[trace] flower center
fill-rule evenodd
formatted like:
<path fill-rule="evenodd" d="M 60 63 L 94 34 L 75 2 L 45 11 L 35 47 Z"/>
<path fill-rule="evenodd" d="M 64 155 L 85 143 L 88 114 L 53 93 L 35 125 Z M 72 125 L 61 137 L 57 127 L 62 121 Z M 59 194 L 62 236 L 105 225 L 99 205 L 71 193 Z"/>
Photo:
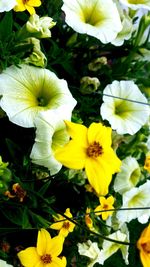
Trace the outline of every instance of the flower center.
<path fill-rule="evenodd" d="M 87 151 L 86 151 L 88 156 L 91 157 L 96 158 L 102 154 L 103 152 L 103 148 L 102 147 L 98 142 L 94 141 L 92 144 L 91 143 L 87 149 Z"/>
<path fill-rule="evenodd" d="M 68 222 L 64 222 L 63 224 L 63 228 L 68 229 L 69 229 L 70 223 Z"/>
<path fill-rule="evenodd" d="M 47 106 L 48 102 L 48 99 L 44 98 L 46 97 L 41 96 L 37 97 L 38 105 L 38 106 L 42 106 L 43 107 Z"/>
<path fill-rule="evenodd" d="M 146 253 L 150 253 L 150 242 L 146 242 L 148 243 L 145 243 L 141 245 L 143 249 Z"/>
<path fill-rule="evenodd" d="M 45 265 L 46 264 L 47 264 L 52 262 L 52 258 L 51 255 L 47 254 L 46 254 L 42 256 L 41 255 L 41 259 Z"/>
<path fill-rule="evenodd" d="M 127 1 L 131 4 L 142 4 L 146 1 L 142 0 L 129 0 Z"/>
<path fill-rule="evenodd" d="M 23 0 L 23 4 L 25 5 L 29 0 Z"/>
<path fill-rule="evenodd" d="M 104 204 L 103 209 L 106 210 L 109 208 L 108 204 Z"/>

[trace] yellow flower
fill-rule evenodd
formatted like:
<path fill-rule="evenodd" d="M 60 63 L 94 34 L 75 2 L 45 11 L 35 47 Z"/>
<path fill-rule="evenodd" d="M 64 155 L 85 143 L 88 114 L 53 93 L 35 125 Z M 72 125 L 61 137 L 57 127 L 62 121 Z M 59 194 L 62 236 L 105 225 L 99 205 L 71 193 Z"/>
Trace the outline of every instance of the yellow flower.
<path fill-rule="evenodd" d="M 41 0 L 17 0 L 17 4 L 14 8 L 14 11 L 19 12 L 19 11 L 21 12 L 26 10 L 31 14 L 29 15 L 35 14 L 35 10 L 34 7 L 39 7 L 41 4 Z"/>
<path fill-rule="evenodd" d="M 109 198 L 101 197 L 99 199 L 100 203 L 101 204 L 97 206 L 94 211 L 96 212 L 96 215 L 101 215 L 103 220 L 107 220 L 107 219 L 111 214 L 112 216 L 113 211 L 106 211 L 109 210 L 114 209 L 113 205 L 114 203 L 114 197 L 112 196 L 107 197 Z"/>
<path fill-rule="evenodd" d="M 21 263 L 24 267 L 33 267 L 37 266 L 42 267 L 49 267 L 47 266 L 54 267 L 65 267 L 66 265 L 66 261 L 65 257 L 59 258 L 58 256 L 62 251 L 64 239 L 60 236 L 57 236 L 53 238 L 52 239 L 49 233 L 49 232 L 44 229 L 41 229 L 38 233 L 37 243 L 37 247 L 30 247 L 23 250 L 18 253 L 18 256 Z"/>
<path fill-rule="evenodd" d="M 52 229 L 59 230 L 59 235 L 60 235 L 64 237 L 65 237 L 71 232 L 74 230 L 75 224 L 69 220 L 68 220 L 64 217 L 61 215 L 59 213 L 57 217 L 55 217 L 56 222 L 51 225 L 50 228 Z M 67 208 L 64 214 L 65 215 L 69 218 L 72 218 L 72 213 L 71 215 L 70 210 L 71 209 Z"/>
<path fill-rule="evenodd" d="M 148 171 L 150 174 L 150 155 L 149 153 L 146 157 L 144 165 L 144 169 Z"/>
<path fill-rule="evenodd" d="M 65 166 L 72 169 L 81 169 L 85 168 L 85 171 L 88 178 L 89 182 L 94 189 L 98 195 L 106 195 L 108 192 L 108 188 L 112 178 L 112 174 L 119 171 L 120 169 L 121 162 L 114 152 L 111 146 L 111 128 L 103 126 L 101 123 L 92 123 L 88 128 L 83 125 L 78 124 L 67 121 L 65 121 L 67 128 L 67 130 L 72 139 L 63 147 L 55 151 L 55 158 L 59 161 Z"/>
<path fill-rule="evenodd" d="M 150 223 L 143 231 L 137 243 L 137 247 L 140 251 L 140 255 L 141 261 L 143 265 L 143 267 L 149 267 L 150 265 Z"/>
<path fill-rule="evenodd" d="M 97 232 L 96 228 L 94 226 L 92 218 L 90 216 L 91 209 L 87 207 L 85 215 L 85 221 L 86 225 L 89 229 L 90 230 L 94 232 Z"/>

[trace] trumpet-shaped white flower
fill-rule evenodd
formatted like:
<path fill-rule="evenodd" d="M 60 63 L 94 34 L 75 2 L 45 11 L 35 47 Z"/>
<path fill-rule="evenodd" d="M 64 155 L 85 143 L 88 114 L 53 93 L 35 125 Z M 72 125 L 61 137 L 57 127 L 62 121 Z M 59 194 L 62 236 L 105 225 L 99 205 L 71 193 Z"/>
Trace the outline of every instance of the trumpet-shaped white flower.
<path fill-rule="evenodd" d="M 119 14 L 115 3 L 111 0 L 73 0 L 75 1 L 67 0 L 63 0 L 64 4 L 63 3 L 62 9 L 65 13 L 66 17 L 65 18 L 66 23 L 71 27 L 77 32 L 84 34 L 89 34 L 87 35 L 93 36 L 100 40 L 103 43 L 108 43 L 115 39 L 118 33 L 122 30 L 122 26 Z"/>
<path fill-rule="evenodd" d="M 150 10 L 150 1 L 148 0 L 120 0 L 121 3 L 125 5 L 126 5 L 132 9 L 135 9 L 133 10 L 143 8 Z"/>
<path fill-rule="evenodd" d="M 6 261 L 2 260 L 0 260 L 0 267 L 13 267 L 13 265 L 8 264 Z"/>
<path fill-rule="evenodd" d="M 46 17 L 48 16 L 42 17 L 41 18 L 36 14 L 34 14 L 30 16 L 29 20 L 26 24 L 26 28 L 28 32 L 32 33 L 36 33 L 37 34 L 36 37 L 40 38 L 44 38 L 51 37 L 51 33 L 50 30 L 53 26 L 57 25 L 56 24 L 51 17 Z"/>
<path fill-rule="evenodd" d="M 132 210 L 121 210 L 117 212 L 117 215 L 116 215 L 120 223 L 120 225 L 125 222 L 129 222 L 134 219 L 139 219 L 137 220 L 141 223 L 145 223 L 147 222 L 150 215 L 150 211 L 149 209 L 145 209 L 143 208 L 150 207 L 150 199 L 149 195 L 150 189 L 150 182 L 148 179 L 148 181 L 139 187 L 137 188 L 135 187 L 128 191 L 123 194 L 123 204 L 121 208 L 132 208 Z M 142 209 L 137 209 L 140 208 Z"/>
<path fill-rule="evenodd" d="M 56 160 L 53 156 L 56 150 L 67 143 L 69 139 L 69 137 L 67 133 L 65 124 L 63 120 L 64 119 L 70 119 L 70 114 L 69 114 L 66 109 L 66 115 L 64 112 L 60 112 L 53 110 L 47 110 L 49 111 L 42 112 L 36 117 L 35 121 L 36 131 L 36 135 L 35 142 L 32 149 L 30 157 L 31 157 L 33 163 L 43 166 L 47 167 L 50 171 L 51 175 L 55 174 L 61 169 L 62 165 L 61 163 Z"/>
<path fill-rule="evenodd" d="M 58 78 L 55 74 L 47 69 L 40 68 L 23 64 L 20 68 L 13 66 L 6 69 L 0 76 L 0 94 L 2 97 L 0 101 L 0 105 L 2 109 L 6 112 L 9 118 L 12 122 L 24 127 L 33 127 L 35 118 L 39 112 L 47 110 L 56 109 L 60 107 L 64 107 L 61 112 L 68 110 L 68 113 L 71 114 L 72 110 L 76 104 L 76 100 L 72 96 L 68 88 L 66 81 Z"/>
<path fill-rule="evenodd" d="M 127 265 L 128 263 L 128 246 L 119 243 L 111 242 L 107 240 L 104 240 L 102 247 L 102 251 L 101 249 L 99 257 L 101 259 L 101 263 L 103 266 L 104 261 L 109 258 L 109 257 L 115 253 L 120 249 L 122 253 L 122 255 Z M 109 238 L 116 240 L 116 241 L 127 242 L 129 238 L 128 233 L 124 233 L 119 230 L 107 236 Z"/>
<path fill-rule="evenodd" d="M 114 189 L 115 191 L 121 193 L 119 194 L 123 194 L 127 191 L 131 189 L 137 185 L 137 184 L 140 180 L 141 173 L 139 165 L 136 159 L 130 156 L 122 160 L 121 172 L 119 172 L 116 176 L 114 183 Z"/>
<path fill-rule="evenodd" d="M 5 12 L 9 11 L 14 8 L 16 4 L 16 0 L 10 0 L 12 1 L 8 0 L 1 0 L 0 3 L 0 13 L 3 12 L 7 11 Z"/>
<path fill-rule="evenodd" d="M 102 118 L 108 120 L 112 128 L 112 129 L 116 130 L 118 134 L 127 134 L 127 133 L 132 135 L 139 131 L 142 126 L 148 121 L 150 114 L 150 108 L 146 105 L 134 102 L 132 101 L 147 103 L 147 99 L 141 92 L 137 86 L 133 81 L 113 81 L 112 84 L 107 85 L 103 92 L 104 95 L 103 98 L 104 103 L 102 105 L 100 110 Z"/>
<path fill-rule="evenodd" d="M 92 267 L 96 264 L 94 263 L 99 263 L 101 264 L 102 262 L 100 256 L 100 250 L 97 243 L 96 242 L 92 242 L 91 240 L 86 241 L 88 242 L 82 243 L 78 243 L 78 251 L 80 255 L 86 256 L 90 258 L 90 263 L 87 264 L 87 267 Z"/>

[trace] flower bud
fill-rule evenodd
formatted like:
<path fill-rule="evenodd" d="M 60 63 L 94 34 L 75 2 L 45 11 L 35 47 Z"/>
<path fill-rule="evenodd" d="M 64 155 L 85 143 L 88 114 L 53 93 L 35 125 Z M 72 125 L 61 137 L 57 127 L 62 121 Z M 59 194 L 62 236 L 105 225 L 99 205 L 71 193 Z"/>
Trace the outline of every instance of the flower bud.
<path fill-rule="evenodd" d="M 98 78 L 94 77 L 84 76 L 80 81 L 80 92 L 83 94 L 90 94 L 96 91 L 100 85 L 100 82 Z"/>
<path fill-rule="evenodd" d="M 52 18 L 46 16 L 44 17 L 38 18 L 40 17 L 36 14 L 34 14 L 30 16 L 29 20 L 26 24 L 26 30 L 31 33 L 35 33 L 37 38 L 46 38 L 51 37 L 51 34 L 50 29 L 57 24 L 52 20 Z"/>

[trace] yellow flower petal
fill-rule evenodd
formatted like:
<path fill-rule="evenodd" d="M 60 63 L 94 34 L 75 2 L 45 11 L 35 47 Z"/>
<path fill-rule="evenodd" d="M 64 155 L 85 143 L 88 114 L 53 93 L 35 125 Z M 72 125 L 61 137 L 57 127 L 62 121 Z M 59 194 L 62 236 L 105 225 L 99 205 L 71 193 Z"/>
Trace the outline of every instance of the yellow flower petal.
<path fill-rule="evenodd" d="M 71 218 L 72 218 L 72 215 L 70 211 L 70 208 L 67 208 L 64 214 L 68 217 Z"/>
<path fill-rule="evenodd" d="M 70 135 L 72 139 L 75 139 L 76 143 L 77 141 L 79 145 L 81 144 L 83 146 L 87 147 L 88 143 L 87 142 L 87 134 L 88 128 L 83 125 L 74 123 L 69 121 L 65 121 L 65 122 L 67 129 L 68 134 Z"/>
<path fill-rule="evenodd" d="M 31 6 L 27 5 L 25 5 L 25 6 L 27 10 L 30 14 L 31 15 L 35 14 L 36 12 L 35 13 L 35 8 Z"/>
<path fill-rule="evenodd" d="M 140 254 L 140 258 L 143 265 L 143 267 L 149 267 L 150 265 L 150 255 L 149 254 L 144 252 L 145 251 L 141 251 Z"/>
<path fill-rule="evenodd" d="M 64 238 L 61 236 L 57 236 L 53 238 L 52 237 L 51 242 L 52 246 L 51 247 L 50 254 L 55 257 L 56 255 L 56 257 L 61 253 L 63 248 Z"/>
<path fill-rule="evenodd" d="M 19 252 L 17 255 L 21 263 L 24 267 L 34 267 L 40 262 L 40 258 L 35 247 L 30 247 L 26 249 Z"/>
<path fill-rule="evenodd" d="M 37 251 L 39 255 L 49 254 L 50 249 L 51 251 L 52 244 L 51 240 L 52 240 L 50 235 L 49 232 L 44 229 L 40 229 L 42 230 L 38 231 L 37 246 Z"/>
<path fill-rule="evenodd" d="M 78 144 L 79 143 L 72 140 L 62 148 L 59 149 L 55 151 L 54 157 L 65 166 L 72 169 L 83 169 L 85 165 L 85 161 L 87 156 L 86 153 L 86 148 Z"/>
<path fill-rule="evenodd" d="M 111 176 L 109 172 L 108 174 L 102 165 L 103 164 L 99 164 L 99 161 L 94 159 L 89 158 L 89 159 L 86 160 L 85 170 L 88 178 L 89 182 L 94 189 L 98 195 L 106 195 L 108 192 L 108 188 L 111 181 L 112 175 Z"/>
<path fill-rule="evenodd" d="M 101 123 L 93 123 L 89 126 L 88 131 L 88 141 L 89 143 L 93 143 L 95 141 L 99 143 L 103 148 L 104 144 L 106 148 L 106 146 L 111 146 L 111 133 L 112 131 L 110 127 L 103 126 Z"/>
<path fill-rule="evenodd" d="M 61 236 L 65 238 L 67 237 L 70 231 L 67 230 L 69 229 L 67 229 L 63 227 L 63 229 L 62 227 L 59 233 L 59 236 Z"/>
<path fill-rule="evenodd" d="M 31 6 L 38 7 L 41 5 L 41 1 L 39 0 L 28 0 L 27 5 Z"/>
<path fill-rule="evenodd" d="M 65 257 L 61 257 L 63 258 L 61 259 L 57 257 L 53 259 L 53 261 L 49 267 L 65 267 L 67 262 L 66 263 L 66 258 Z"/>
<path fill-rule="evenodd" d="M 99 156 L 99 160 L 102 162 L 103 160 L 103 164 L 105 161 L 105 164 L 108 164 L 109 172 L 111 172 L 113 174 L 120 171 L 120 168 L 122 163 L 121 161 L 117 156 L 111 147 L 109 148 L 107 148 L 106 152 L 104 149 L 104 154 L 103 152 L 101 159 Z"/>
<path fill-rule="evenodd" d="M 108 205 L 113 205 L 115 200 L 113 196 L 109 196 L 107 199 L 107 202 L 110 204 Z"/>
<path fill-rule="evenodd" d="M 64 221 L 60 222 L 56 222 L 51 225 L 50 224 L 50 228 L 55 230 L 59 230 L 63 227 L 63 223 Z"/>

